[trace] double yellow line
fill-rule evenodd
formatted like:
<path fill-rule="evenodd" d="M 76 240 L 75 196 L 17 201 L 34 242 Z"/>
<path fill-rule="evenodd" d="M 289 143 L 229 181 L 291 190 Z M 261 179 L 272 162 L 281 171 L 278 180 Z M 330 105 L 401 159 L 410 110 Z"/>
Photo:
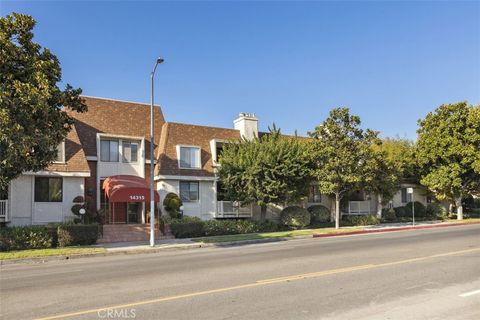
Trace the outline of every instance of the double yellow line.
<path fill-rule="evenodd" d="M 475 252 L 480 251 L 480 248 L 470 249 L 450 252 L 414 258 L 378 264 L 369 264 L 343 268 L 334 269 L 317 272 L 294 275 L 276 278 L 261 280 L 252 283 L 216 289 L 171 296 L 119 305 L 114 305 L 105 307 L 69 313 L 50 316 L 36 319 L 37 320 L 42 320 L 61 319 L 96 313 L 106 310 L 121 309 L 136 307 L 144 305 L 164 302 L 188 298 L 212 294 L 225 292 L 248 288 L 263 286 L 271 284 L 282 283 L 294 281 L 311 278 L 316 278 L 335 274 L 352 272 L 362 270 L 385 267 L 404 264 L 455 255 Z"/>

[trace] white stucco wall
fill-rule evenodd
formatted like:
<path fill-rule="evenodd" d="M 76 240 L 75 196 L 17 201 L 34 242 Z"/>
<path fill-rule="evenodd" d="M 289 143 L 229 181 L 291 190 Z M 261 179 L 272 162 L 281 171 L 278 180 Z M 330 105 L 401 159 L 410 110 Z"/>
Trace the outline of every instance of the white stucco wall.
<path fill-rule="evenodd" d="M 84 195 L 84 177 L 63 177 L 63 202 L 34 202 L 34 186 L 35 180 L 33 175 L 23 175 L 11 182 L 9 192 L 9 217 L 12 226 L 21 225 L 40 224 L 44 224 L 52 222 L 60 222 L 67 221 L 73 218 L 73 214 L 71 208 L 75 197 Z"/>
<path fill-rule="evenodd" d="M 199 181 L 199 200 L 192 202 L 183 202 L 184 210 L 184 215 L 191 216 L 195 216 L 205 220 L 213 219 L 215 215 L 216 197 L 214 181 Z M 157 189 L 160 195 L 160 199 L 162 206 L 162 212 L 164 212 L 163 207 L 163 201 L 168 193 L 172 192 L 179 195 L 180 190 L 180 180 L 162 180 L 157 183 Z"/>
<path fill-rule="evenodd" d="M 402 185 L 402 187 L 403 188 L 413 187 L 413 192 L 414 201 L 416 201 L 420 202 L 426 206 L 427 204 L 427 200 L 426 191 L 423 187 L 416 185 L 406 185 L 408 184 Z M 408 203 L 403 203 L 402 200 L 401 194 L 401 190 L 399 190 L 394 196 L 392 200 L 393 202 L 393 207 L 397 207 L 404 206 Z"/>

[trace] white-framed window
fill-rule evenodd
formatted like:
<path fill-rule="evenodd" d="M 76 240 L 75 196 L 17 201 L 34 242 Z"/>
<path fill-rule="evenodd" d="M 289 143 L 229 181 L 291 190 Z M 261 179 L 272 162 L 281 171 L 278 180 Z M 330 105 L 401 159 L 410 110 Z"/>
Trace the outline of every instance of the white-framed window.
<path fill-rule="evenodd" d="M 100 142 L 100 160 L 104 162 L 118 162 L 119 160 L 119 142 L 118 140 L 108 139 L 101 139 Z"/>
<path fill-rule="evenodd" d="M 54 161 L 54 163 L 65 163 L 65 141 L 63 141 L 56 147 L 57 155 Z"/>
<path fill-rule="evenodd" d="M 138 152 L 140 143 L 137 141 L 122 140 L 122 156 L 123 160 L 122 161 L 127 163 L 136 162 L 138 161 Z"/>
<path fill-rule="evenodd" d="M 199 199 L 199 182 L 197 181 L 180 181 L 180 197 L 182 201 L 187 202 L 191 202 L 198 201 Z"/>
<path fill-rule="evenodd" d="M 321 203 L 321 193 L 318 185 L 311 185 L 309 191 L 308 202 L 311 203 Z"/>
<path fill-rule="evenodd" d="M 184 169 L 201 169 L 201 147 L 185 146 L 177 146 L 177 154 L 178 158 L 179 168 Z"/>
<path fill-rule="evenodd" d="M 63 202 L 63 179 L 60 177 L 35 177 L 34 194 L 35 202 Z"/>
<path fill-rule="evenodd" d="M 404 203 L 408 203 L 412 201 L 412 194 L 411 194 L 407 192 L 407 188 L 401 188 L 401 202 Z"/>

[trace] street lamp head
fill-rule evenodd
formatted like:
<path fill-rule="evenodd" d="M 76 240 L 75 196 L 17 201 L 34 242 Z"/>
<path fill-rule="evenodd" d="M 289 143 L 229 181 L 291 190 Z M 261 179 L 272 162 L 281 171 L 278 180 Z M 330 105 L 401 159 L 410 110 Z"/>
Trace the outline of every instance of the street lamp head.
<path fill-rule="evenodd" d="M 160 57 L 158 57 L 157 60 L 157 64 L 160 64 L 164 62 L 164 59 Z"/>

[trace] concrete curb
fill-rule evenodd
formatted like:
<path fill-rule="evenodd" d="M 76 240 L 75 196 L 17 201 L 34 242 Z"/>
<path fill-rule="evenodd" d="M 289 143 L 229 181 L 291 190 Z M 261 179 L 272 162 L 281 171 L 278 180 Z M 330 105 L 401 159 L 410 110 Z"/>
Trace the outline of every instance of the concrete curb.
<path fill-rule="evenodd" d="M 412 227 L 414 226 L 399 227 L 395 227 L 379 229 L 363 230 L 347 232 L 332 233 L 326 234 L 314 234 L 312 238 L 320 238 L 331 237 L 351 235 L 361 234 L 378 233 L 390 232 L 405 231 L 411 231 L 424 229 L 428 229 L 446 227 L 473 225 L 480 224 L 480 222 L 473 222 L 469 223 L 449 223 L 443 224 L 427 225 L 423 225 Z"/>
<path fill-rule="evenodd" d="M 378 233 L 404 231 L 411 231 L 423 229 L 429 229 L 443 227 L 448 227 L 472 225 L 480 224 L 480 222 L 472 222 L 470 223 L 448 223 L 442 224 L 399 227 L 384 228 L 380 229 L 364 230 L 344 232 L 307 235 L 287 237 L 281 237 L 261 239 L 246 240 L 222 242 L 218 243 L 205 243 L 201 242 L 189 244 L 168 245 L 151 248 L 129 249 L 122 249 L 100 253 L 65 255 L 22 259 L 0 260 L 0 265 L 22 264 L 44 263 L 50 261 L 68 260 L 73 259 L 92 257 L 123 255 L 150 253 L 156 253 L 166 251 L 186 250 L 199 248 L 214 247 L 230 247 L 254 244 L 277 242 L 311 238 L 321 238 L 345 236 L 361 234 Z"/>

